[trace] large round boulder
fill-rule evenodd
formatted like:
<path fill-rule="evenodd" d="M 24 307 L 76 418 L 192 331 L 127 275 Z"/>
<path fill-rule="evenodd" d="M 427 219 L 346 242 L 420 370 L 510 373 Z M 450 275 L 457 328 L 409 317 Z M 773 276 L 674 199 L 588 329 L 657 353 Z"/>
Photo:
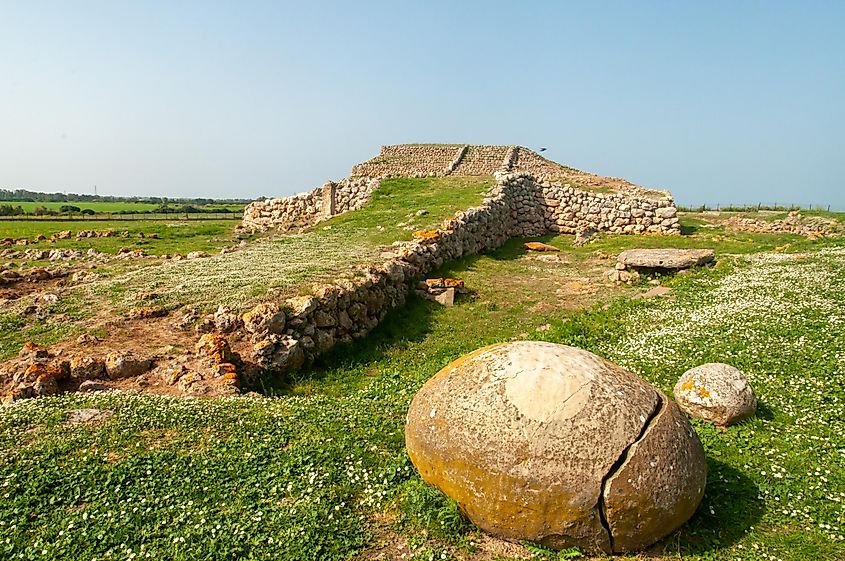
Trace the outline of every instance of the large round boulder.
<path fill-rule="evenodd" d="M 680 407 L 689 415 L 722 426 L 733 424 L 754 415 L 757 407 L 757 401 L 752 389 L 741 371 L 732 366 L 722 363 L 707 363 L 689 370 L 682 375 L 674 388 L 674 396 Z"/>
<path fill-rule="evenodd" d="M 610 552 L 622 552 L 646 547 L 678 528 L 694 513 L 703 495 L 706 478 L 705 455 L 696 434 L 675 404 L 649 384 L 614 364 L 578 348 L 542 342 L 513 342 L 481 348 L 446 366 L 423 386 L 414 397 L 407 416 L 406 447 L 422 478 L 455 500 L 473 523 L 491 534 L 509 540 L 527 540 L 558 548 L 576 546 Z"/>

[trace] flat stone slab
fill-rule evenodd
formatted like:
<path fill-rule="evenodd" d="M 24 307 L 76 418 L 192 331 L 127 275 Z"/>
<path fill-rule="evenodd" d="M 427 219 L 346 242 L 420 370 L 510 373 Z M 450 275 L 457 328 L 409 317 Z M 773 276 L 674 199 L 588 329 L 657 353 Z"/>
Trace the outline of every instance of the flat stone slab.
<path fill-rule="evenodd" d="M 95 423 L 103 421 L 114 415 L 112 410 L 96 409 L 91 409 L 75 409 L 67 411 L 67 422 L 75 424 L 84 423 Z"/>
<path fill-rule="evenodd" d="M 629 268 L 672 269 L 680 270 L 692 267 L 705 265 L 715 260 L 715 251 L 711 249 L 677 249 L 666 248 L 662 249 L 636 249 L 623 251 L 617 258 L 617 263 Z"/>

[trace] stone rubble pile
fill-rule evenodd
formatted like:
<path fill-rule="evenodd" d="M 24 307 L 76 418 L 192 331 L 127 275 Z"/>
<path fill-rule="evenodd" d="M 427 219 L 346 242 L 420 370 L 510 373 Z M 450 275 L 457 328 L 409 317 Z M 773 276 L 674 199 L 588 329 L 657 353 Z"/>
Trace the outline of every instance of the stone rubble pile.
<path fill-rule="evenodd" d="M 120 237 L 127 238 L 131 236 L 128 231 L 117 232 L 112 230 L 98 231 L 83 230 L 78 232 L 74 235 L 69 229 L 64 231 L 57 232 L 48 237 L 41 234 L 36 235 L 32 240 L 25 238 L 16 239 L 8 237 L 0 239 L 0 247 L 23 246 L 43 242 L 52 243 L 62 240 L 93 238 Z M 139 233 L 139 237 L 157 238 L 159 236 L 155 233 L 147 234 Z"/>
<path fill-rule="evenodd" d="M 798 211 L 791 211 L 786 218 L 772 221 L 768 221 L 752 218 L 730 217 L 725 230 L 737 232 L 766 233 L 789 233 L 802 235 L 812 239 L 834 235 L 842 231 L 841 225 L 834 219 L 817 216 L 804 216 Z"/>

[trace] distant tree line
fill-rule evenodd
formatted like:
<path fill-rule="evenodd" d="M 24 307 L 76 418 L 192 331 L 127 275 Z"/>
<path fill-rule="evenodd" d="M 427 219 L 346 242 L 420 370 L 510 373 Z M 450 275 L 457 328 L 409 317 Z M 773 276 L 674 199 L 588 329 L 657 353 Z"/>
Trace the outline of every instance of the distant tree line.
<path fill-rule="evenodd" d="M 241 204 L 252 201 L 247 199 L 226 199 L 192 198 L 146 197 L 124 197 L 67 193 L 47 193 L 35 192 L 23 189 L 0 189 L 0 200 L 14 202 L 67 202 L 71 203 L 102 202 L 142 203 L 164 205 L 176 204 L 181 205 Z"/>

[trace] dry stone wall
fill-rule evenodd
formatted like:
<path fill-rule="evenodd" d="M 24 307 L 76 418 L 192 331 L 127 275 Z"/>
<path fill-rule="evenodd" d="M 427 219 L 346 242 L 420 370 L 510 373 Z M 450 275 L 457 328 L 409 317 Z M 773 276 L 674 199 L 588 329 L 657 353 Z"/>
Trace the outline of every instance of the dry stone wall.
<path fill-rule="evenodd" d="M 441 176 L 450 174 L 459 163 L 466 151 L 466 146 L 457 144 L 450 145 L 423 144 L 419 145 L 394 145 L 382 146 L 379 155 L 368 161 L 354 166 L 352 170 L 352 176 L 375 177 L 416 177 Z"/>
<path fill-rule="evenodd" d="M 300 368 L 339 342 L 347 342 L 364 336 L 382 321 L 390 309 L 402 305 L 420 277 L 434 271 L 447 261 L 497 248 L 514 236 L 539 236 L 551 230 L 565 232 L 584 227 L 620 232 L 644 231 L 674 233 L 679 231 L 674 204 L 670 198 L 660 200 L 642 199 L 621 195 L 608 196 L 588 193 L 559 184 L 538 182 L 532 175 L 498 173 L 481 206 L 470 208 L 445 221 L 438 230 L 415 233 L 413 240 L 394 243 L 382 256 L 383 261 L 365 266 L 358 276 L 340 280 L 333 284 L 314 287 L 312 294 L 289 299 L 280 303 L 263 303 L 243 315 L 243 324 L 251 339 L 251 360 L 270 371 L 287 372 Z"/>
<path fill-rule="evenodd" d="M 510 152 L 510 147 L 506 146 L 469 146 L 462 160 L 452 173 L 453 175 L 466 176 L 470 176 L 491 175 L 497 171 L 501 171 L 506 163 L 507 157 Z"/>
<path fill-rule="evenodd" d="M 368 178 L 347 178 L 338 183 L 329 182 L 309 192 L 287 197 L 254 202 L 245 207 L 241 228 L 251 231 L 262 230 L 272 227 L 287 229 L 310 226 L 335 215 L 360 208 L 369 201 L 372 193 L 379 185 L 379 180 Z"/>

